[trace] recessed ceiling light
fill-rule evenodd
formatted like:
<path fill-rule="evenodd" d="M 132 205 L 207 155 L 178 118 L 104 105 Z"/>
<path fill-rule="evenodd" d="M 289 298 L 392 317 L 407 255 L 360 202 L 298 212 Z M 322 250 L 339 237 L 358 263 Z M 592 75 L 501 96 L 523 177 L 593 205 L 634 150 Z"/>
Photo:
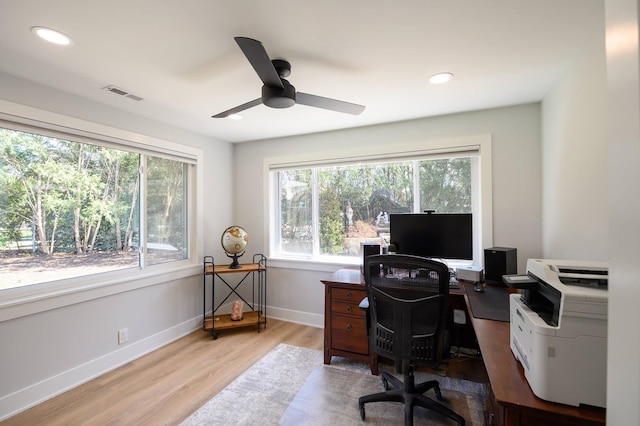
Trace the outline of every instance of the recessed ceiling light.
<path fill-rule="evenodd" d="M 241 120 L 242 118 L 242 116 L 238 114 L 231 114 L 227 117 L 233 120 Z"/>
<path fill-rule="evenodd" d="M 33 33 L 44 40 L 54 44 L 63 45 L 69 45 L 73 42 L 69 37 L 62 33 L 58 31 L 49 28 L 38 26 L 36 26 L 31 29 Z"/>
<path fill-rule="evenodd" d="M 444 83 L 450 80 L 453 76 L 453 74 L 448 72 L 442 72 L 444 73 L 439 73 L 434 75 L 429 78 L 430 83 L 433 84 L 439 84 Z"/>

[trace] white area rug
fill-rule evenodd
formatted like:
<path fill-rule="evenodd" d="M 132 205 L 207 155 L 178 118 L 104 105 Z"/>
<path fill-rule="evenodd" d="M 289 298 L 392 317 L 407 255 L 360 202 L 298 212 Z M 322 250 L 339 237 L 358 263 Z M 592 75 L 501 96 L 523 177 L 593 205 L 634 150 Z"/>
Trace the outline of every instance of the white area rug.
<path fill-rule="evenodd" d="M 323 365 L 323 355 L 320 351 L 284 344 L 280 344 L 251 367 L 182 423 L 182 426 L 225 425 L 277 425 L 281 416 L 306 380 L 314 366 Z"/>
<path fill-rule="evenodd" d="M 402 424 L 403 408 L 399 403 L 372 403 L 366 405 L 366 420 L 361 422 L 358 406 L 358 396 L 383 390 L 380 377 L 370 375 L 368 365 L 343 358 L 334 357 L 331 365 L 324 365 L 322 352 L 281 343 L 183 422 L 181 426 L 230 425 L 305 425 L 323 426 Z M 484 396 L 485 388 L 480 384 L 438 376 L 445 402 L 465 405 L 466 425 L 483 425 Z M 414 417 L 416 425 L 455 424 L 418 408 Z M 427 379 L 427 374 L 417 373 L 417 382 Z"/>

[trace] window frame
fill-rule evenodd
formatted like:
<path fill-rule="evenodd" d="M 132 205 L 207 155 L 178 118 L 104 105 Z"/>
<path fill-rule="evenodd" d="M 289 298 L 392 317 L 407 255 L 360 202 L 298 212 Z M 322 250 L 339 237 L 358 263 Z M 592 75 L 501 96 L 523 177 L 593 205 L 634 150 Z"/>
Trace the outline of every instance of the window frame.
<path fill-rule="evenodd" d="M 359 265 L 361 259 L 353 257 L 328 256 L 312 258 L 308 256 L 282 255 L 277 251 L 278 220 L 279 216 L 275 210 L 279 208 L 278 183 L 274 177 L 273 171 L 308 167 L 316 167 L 349 163 L 412 160 L 428 158 L 440 158 L 457 155 L 472 154 L 478 158 L 477 164 L 479 179 L 472 179 L 472 191 L 480 194 L 479 200 L 480 206 L 472 206 L 474 229 L 480 229 L 480 239 L 474 239 L 474 256 L 473 265 L 481 266 L 483 248 L 493 246 L 491 158 L 491 135 L 476 135 L 465 137 L 427 140 L 409 143 L 396 143 L 384 145 L 368 146 L 357 149 L 318 153 L 307 153 L 278 157 L 265 158 L 263 166 L 264 177 L 266 184 L 264 200 L 265 241 L 271 266 L 295 269 L 306 269 L 322 271 L 334 271 L 336 267 Z"/>
<path fill-rule="evenodd" d="M 189 164 L 187 175 L 187 198 L 188 208 L 187 219 L 188 259 L 148 266 L 144 269 L 130 268 L 7 289 L 0 291 L 0 321 L 6 320 L 68 305 L 192 276 L 201 272 L 200 260 L 203 255 L 203 239 L 198 236 L 203 224 L 202 188 L 203 174 L 202 162 L 204 154 L 201 149 L 142 134 L 7 101 L 0 100 L 0 122 L 3 127 L 15 130 L 41 134 L 66 139 L 181 161 Z"/>

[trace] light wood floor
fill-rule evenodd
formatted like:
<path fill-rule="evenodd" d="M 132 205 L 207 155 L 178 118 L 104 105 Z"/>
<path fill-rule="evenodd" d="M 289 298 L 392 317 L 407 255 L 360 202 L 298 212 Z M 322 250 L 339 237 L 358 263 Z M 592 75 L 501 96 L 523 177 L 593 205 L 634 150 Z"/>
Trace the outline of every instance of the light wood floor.
<path fill-rule="evenodd" d="M 323 346 L 323 329 L 270 319 L 266 328 L 257 333 L 255 327 L 223 332 L 217 340 L 212 340 L 210 333 L 199 330 L 160 349 L 2 422 L 2 426 L 19 425 L 173 425 L 181 422 L 277 345 L 283 343 L 321 350 Z"/>
<path fill-rule="evenodd" d="M 255 327 L 224 331 L 216 341 L 212 339 L 210 333 L 198 330 L 164 347 L 0 423 L 2 426 L 45 425 L 174 425 L 180 423 L 281 342 L 318 350 L 323 350 L 323 329 L 270 319 L 266 328 L 257 333 Z M 443 366 L 446 374 L 452 377 L 488 383 L 488 378 L 481 358 L 462 358 L 449 359 Z M 291 366 L 294 374 L 296 366 Z"/>

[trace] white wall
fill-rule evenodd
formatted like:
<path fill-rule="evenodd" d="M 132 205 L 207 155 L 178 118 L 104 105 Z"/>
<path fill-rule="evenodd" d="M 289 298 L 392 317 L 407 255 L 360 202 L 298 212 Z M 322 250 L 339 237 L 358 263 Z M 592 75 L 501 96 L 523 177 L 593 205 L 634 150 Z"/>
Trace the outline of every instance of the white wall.
<path fill-rule="evenodd" d="M 609 260 L 608 204 L 608 182 L 606 130 L 606 67 L 604 51 L 604 21 L 600 28 L 594 28 L 593 41 L 587 44 L 588 49 L 578 55 L 578 59 L 566 75 L 543 100 L 542 115 L 543 141 L 542 172 L 543 192 L 543 257 L 552 259 Z"/>
<path fill-rule="evenodd" d="M 377 146 L 386 147 L 390 144 L 397 144 L 421 142 L 426 149 L 433 140 L 484 135 L 491 135 L 492 142 L 493 222 L 493 246 L 517 247 L 519 270 L 523 271 L 528 257 L 540 257 L 542 252 L 541 233 L 541 124 L 540 103 L 466 113 L 346 130 L 238 144 L 234 146 L 234 180 L 236 192 L 236 222 L 246 228 L 251 236 L 249 251 L 267 251 L 265 214 L 262 207 L 265 194 L 264 158 L 301 154 L 318 153 L 336 155 L 366 147 L 368 153 Z M 324 303 L 323 288 L 319 280 L 329 275 L 326 267 L 310 268 L 306 266 L 309 270 L 304 269 L 270 268 L 269 275 L 268 304 L 272 316 L 322 326 Z"/>
<path fill-rule="evenodd" d="M 606 30 L 608 95 L 609 201 L 610 252 L 608 370 L 607 424 L 612 425 L 640 425 L 640 307 L 640 194 L 638 187 L 640 180 L 640 94 L 639 5 L 637 0 L 606 0 Z"/>
<path fill-rule="evenodd" d="M 640 323 L 640 286 L 637 281 L 640 274 L 640 215 L 640 195 L 637 188 L 640 177 L 640 94 L 639 8 L 637 0 L 604 0 L 606 21 L 601 37 L 596 33 L 590 48 L 566 77 L 543 102 L 544 225 L 543 244 L 545 257 L 609 260 L 608 352 L 607 371 L 607 425 L 640 425 L 640 335 L 638 327 Z"/>
<path fill-rule="evenodd" d="M 0 318 L 0 420 L 19 411 L 157 348 L 199 327 L 202 313 L 202 259 L 198 258 L 196 265 L 181 274 L 171 274 L 152 280 L 144 287 L 126 291 L 127 283 L 117 285 L 124 290 L 104 292 L 98 289 L 89 297 L 83 292 L 2 309 Z M 204 254 L 221 254 L 218 229 L 221 224 L 231 223 L 232 208 L 221 208 L 214 200 L 231 198 L 232 175 L 231 170 L 232 149 L 230 144 L 104 106 L 5 74 L 0 74 L 0 100 L 31 107 L 44 114 L 49 111 L 84 120 L 201 149 L 205 164 L 215 164 L 215 167 L 202 167 L 204 198 L 197 201 L 203 205 L 201 221 L 203 228 L 198 230 L 197 235 L 204 239 Z M 117 330 L 124 327 L 129 328 L 129 343 L 119 346 L 117 342 Z M 14 311 L 33 312 L 15 316 Z"/>

